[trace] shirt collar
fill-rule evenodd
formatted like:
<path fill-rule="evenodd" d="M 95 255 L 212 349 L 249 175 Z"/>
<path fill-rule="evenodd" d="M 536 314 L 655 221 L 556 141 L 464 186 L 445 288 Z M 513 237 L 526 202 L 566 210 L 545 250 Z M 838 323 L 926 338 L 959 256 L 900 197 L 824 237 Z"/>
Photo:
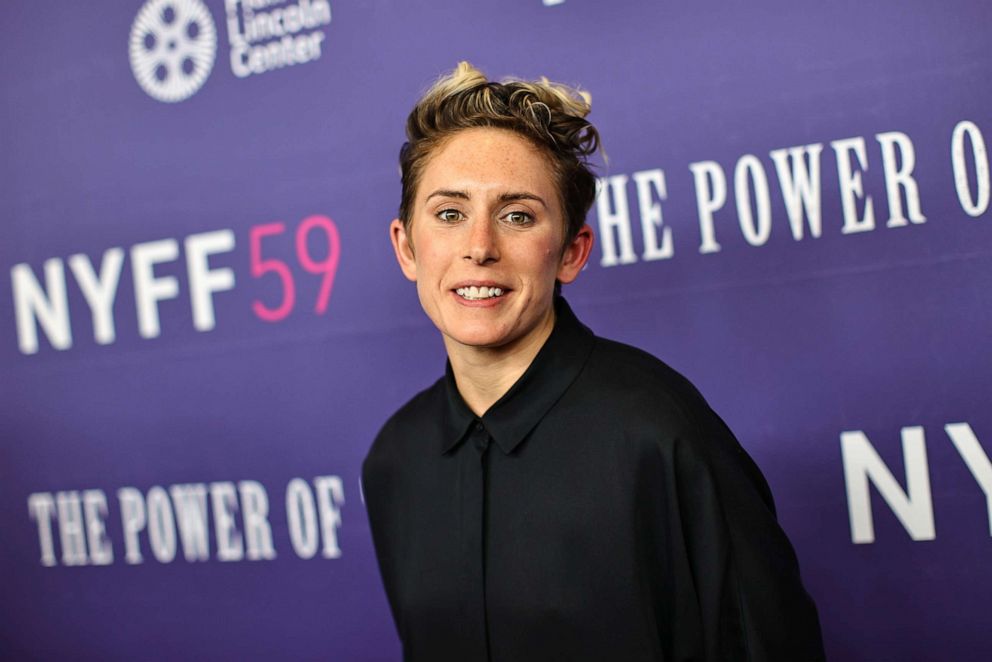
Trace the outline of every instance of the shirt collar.
<path fill-rule="evenodd" d="M 578 320 L 565 300 L 560 296 L 555 299 L 555 325 L 551 334 L 523 375 L 514 384 L 481 418 L 482 424 L 504 454 L 512 453 L 560 398 L 582 370 L 594 343 L 593 333 Z M 465 403 L 458 391 L 449 360 L 446 367 L 445 389 L 446 395 L 442 426 L 442 454 L 452 450 L 466 437 L 472 424 L 479 420 Z"/>

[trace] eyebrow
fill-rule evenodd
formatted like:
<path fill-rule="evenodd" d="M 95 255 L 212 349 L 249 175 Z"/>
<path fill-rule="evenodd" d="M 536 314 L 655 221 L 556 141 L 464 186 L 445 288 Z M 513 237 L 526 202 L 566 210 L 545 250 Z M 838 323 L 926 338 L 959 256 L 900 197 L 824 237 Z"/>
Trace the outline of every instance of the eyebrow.
<path fill-rule="evenodd" d="M 425 201 L 427 201 L 434 197 L 448 197 L 469 200 L 470 196 L 464 191 L 441 189 L 435 191 L 428 195 Z"/>
<path fill-rule="evenodd" d="M 544 207 L 548 206 L 544 199 L 534 194 L 526 192 L 509 192 L 498 195 L 498 200 L 501 202 L 511 202 L 521 200 L 530 200 L 538 202 Z"/>
<path fill-rule="evenodd" d="M 522 192 L 508 192 L 502 193 L 498 196 L 497 200 L 502 203 L 523 200 L 530 200 L 538 202 L 545 207 L 549 206 L 544 199 L 532 193 L 520 191 Z M 472 197 L 467 192 L 458 190 L 438 189 L 427 196 L 426 201 L 434 197 L 445 197 L 468 200 Z"/>

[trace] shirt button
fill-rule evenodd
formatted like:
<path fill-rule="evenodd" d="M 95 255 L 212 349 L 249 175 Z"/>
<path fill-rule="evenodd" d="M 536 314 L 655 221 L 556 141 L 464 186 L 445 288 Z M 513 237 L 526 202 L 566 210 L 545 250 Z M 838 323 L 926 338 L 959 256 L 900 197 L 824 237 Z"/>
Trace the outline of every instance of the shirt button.
<path fill-rule="evenodd" d="M 481 421 L 475 424 L 474 429 L 474 433 L 472 434 L 473 442 L 477 449 L 484 452 L 488 447 L 490 441 L 490 437 Z"/>

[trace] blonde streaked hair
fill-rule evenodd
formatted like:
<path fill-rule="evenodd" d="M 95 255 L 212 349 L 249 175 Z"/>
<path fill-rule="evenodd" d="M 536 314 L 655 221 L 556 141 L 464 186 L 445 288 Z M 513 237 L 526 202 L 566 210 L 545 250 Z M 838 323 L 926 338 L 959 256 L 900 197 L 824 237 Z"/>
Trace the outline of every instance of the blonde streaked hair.
<path fill-rule="evenodd" d="M 586 92 L 542 78 L 536 81 L 505 79 L 501 82 L 491 81 L 480 71 L 464 60 L 451 72 L 442 76 L 425 92 L 408 116 L 406 127 L 407 140 L 400 152 L 402 191 L 399 218 L 409 228 L 415 195 L 424 168 L 434 150 L 453 134 L 468 128 L 489 127 L 511 130 L 527 138 L 545 153 L 553 170 L 565 219 L 565 246 L 577 235 L 594 200 L 596 183 L 588 159 L 599 147 L 599 133 L 585 118 L 590 111 L 591 96 Z"/>

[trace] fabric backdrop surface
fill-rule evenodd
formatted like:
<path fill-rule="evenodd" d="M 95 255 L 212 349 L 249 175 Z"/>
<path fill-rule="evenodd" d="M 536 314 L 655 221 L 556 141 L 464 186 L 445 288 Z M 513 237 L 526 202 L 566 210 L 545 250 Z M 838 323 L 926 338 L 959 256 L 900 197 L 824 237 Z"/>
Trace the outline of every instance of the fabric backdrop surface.
<path fill-rule="evenodd" d="M 968 660 L 987 656 L 992 522 L 992 351 L 990 172 L 992 8 L 985 2 L 620 2 L 515 0 L 497 3 L 300 0 L 157 0 L 104 3 L 43 3 L 15 0 L 3 3 L 0 49 L 0 512 L 0 658 L 398 660 L 399 646 L 377 572 L 359 484 L 361 462 L 380 425 L 396 408 L 443 373 L 443 346 L 395 263 L 386 231 L 399 203 L 398 155 L 406 112 L 433 78 L 466 59 L 493 76 L 546 77 L 588 89 L 608 157 L 590 222 L 598 238 L 589 267 L 564 294 L 595 333 L 643 347 L 692 379 L 763 469 L 821 615 L 829 658 L 839 660 Z"/>

